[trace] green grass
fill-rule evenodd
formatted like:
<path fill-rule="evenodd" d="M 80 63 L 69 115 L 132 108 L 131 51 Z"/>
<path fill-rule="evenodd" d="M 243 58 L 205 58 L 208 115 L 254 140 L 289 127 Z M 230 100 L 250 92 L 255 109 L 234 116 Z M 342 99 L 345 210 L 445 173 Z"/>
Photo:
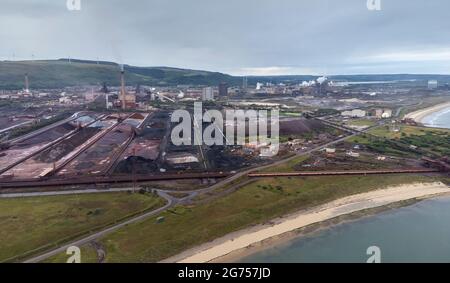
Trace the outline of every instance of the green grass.
<path fill-rule="evenodd" d="M 81 263 L 98 263 L 98 257 L 97 252 L 91 245 L 88 245 L 80 247 L 80 259 Z M 72 255 L 68 255 L 64 252 L 56 255 L 44 261 L 46 263 L 65 263 L 71 256 Z"/>
<path fill-rule="evenodd" d="M 400 142 L 406 145 L 413 145 L 425 151 L 434 155 L 443 156 L 450 154 L 450 130 L 446 129 L 442 129 L 408 126 L 402 125 L 399 131 L 397 132 L 390 131 L 389 127 L 380 127 L 371 131 L 370 133 L 376 136 L 393 140 Z"/>
<path fill-rule="evenodd" d="M 432 178 L 408 175 L 391 175 L 389 176 L 341 176 L 294 178 L 279 178 L 263 179 L 247 185 L 235 192 L 210 202 L 191 206 L 179 206 L 159 215 L 138 223 L 131 224 L 110 234 L 99 240 L 107 250 L 106 262 L 156 262 L 177 254 L 185 250 L 235 231 L 266 222 L 277 217 L 322 204 L 346 196 L 389 186 L 415 182 L 434 181 Z M 59 255 L 48 260 L 52 262 L 68 258 Z M 157 223 L 156 218 L 163 215 L 166 220 L 162 223 Z"/>
<path fill-rule="evenodd" d="M 281 112 L 280 115 L 286 117 L 302 117 L 303 115 L 303 113 L 299 112 Z"/>
<path fill-rule="evenodd" d="M 409 136 L 413 135 L 422 136 L 428 134 L 438 134 L 436 135 L 445 134 L 450 134 L 450 130 L 445 129 L 441 129 L 422 127 L 411 126 L 401 125 L 398 132 L 391 131 L 389 126 L 379 127 L 375 129 L 372 129 L 369 133 L 377 136 L 392 139 L 399 139 L 405 136 Z"/>
<path fill-rule="evenodd" d="M 296 157 L 284 163 L 277 166 L 273 166 L 263 170 L 260 171 L 269 173 L 274 172 L 292 172 L 296 171 L 295 169 L 296 165 L 297 165 L 303 162 L 309 158 L 309 155 L 304 155 L 306 156 L 302 156 Z"/>
<path fill-rule="evenodd" d="M 0 262 L 16 257 L 45 246 L 52 247 L 69 239 L 86 234 L 93 230 L 101 228 L 123 218 L 144 210 L 153 209 L 163 206 L 166 200 L 149 194 L 104 193 L 100 194 L 91 194 L 52 196 L 5 199 L 0 199 L 0 238 L 3 242 L 0 246 Z"/>
<path fill-rule="evenodd" d="M 374 120 L 366 119 L 358 119 L 356 120 L 351 120 L 346 123 L 348 125 L 352 126 L 356 126 L 363 127 L 361 126 L 371 127 L 376 125 L 376 122 Z"/>
<path fill-rule="evenodd" d="M 94 61 L 86 61 L 74 60 L 70 63 L 66 60 L 37 60 L 33 61 L 0 61 L 0 89 L 20 89 L 24 87 L 24 74 L 29 73 L 30 86 L 31 90 L 39 88 L 53 88 L 80 85 L 93 85 L 100 84 L 104 82 L 109 86 L 117 86 L 120 82 L 118 78 L 119 74 L 119 68 L 117 64 L 110 62 L 101 62 L 98 64 Z M 143 67 L 125 66 L 125 74 L 127 85 L 145 84 L 154 85 L 154 84 L 167 85 L 185 84 L 216 85 L 223 81 L 232 84 L 241 82 L 240 78 L 220 73 L 194 70 L 163 67 Z"/>

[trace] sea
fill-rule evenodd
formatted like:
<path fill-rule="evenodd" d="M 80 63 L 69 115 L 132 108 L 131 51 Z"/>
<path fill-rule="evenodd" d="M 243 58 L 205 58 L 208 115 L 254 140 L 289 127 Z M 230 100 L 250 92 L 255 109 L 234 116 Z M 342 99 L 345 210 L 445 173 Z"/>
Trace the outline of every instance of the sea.
<path fill-rule="evenodd" d="M 258 252 L 240 259 L 239 262 L 248 263 L 361 263 L 370 262 L 403 263 L 418 262 L 431 263 L 450 262 L 450 197 L 442 197 L 422 201 L 412 205 L 388 211 L 372 216 L 365 217 L 358 220 L 343 223 L 306 235 Z M 424 119 L 423 123 L 431 127 L 450 128 L 450 108 L 432 114 Z"/>

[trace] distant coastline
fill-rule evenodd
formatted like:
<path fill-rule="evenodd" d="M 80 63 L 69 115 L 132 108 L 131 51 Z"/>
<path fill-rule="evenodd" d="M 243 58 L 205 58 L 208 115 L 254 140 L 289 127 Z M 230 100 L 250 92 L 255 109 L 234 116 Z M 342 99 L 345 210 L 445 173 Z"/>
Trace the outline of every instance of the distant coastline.
<path fill-rule="evenodd" d="M 434 106 L 419 110 L 413 112 L 406 115 L 405 118 L 408 118 L 413 120 L 417 122 L 418 123 L 423 123 L 425 118 L 440 111 L 450 108 L 450 102 L 445 102 L 447 103 L 442 103 Z"/>

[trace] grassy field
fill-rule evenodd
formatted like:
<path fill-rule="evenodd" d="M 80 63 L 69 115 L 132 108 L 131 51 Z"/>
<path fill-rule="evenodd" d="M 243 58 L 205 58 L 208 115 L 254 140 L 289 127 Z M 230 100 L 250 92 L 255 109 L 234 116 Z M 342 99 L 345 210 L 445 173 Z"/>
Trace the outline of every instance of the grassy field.
<path fill-rule="evenodd" d="M 398 132 L 391 131 L 388 126 L 383 127 L 379 127 L 368 132 L 377 136 L 392 139 L 401 139 L 402 137 L 415 135 L 420 136 L 429 134 L 436 135 L 446 134 L 450 134 L 450 130 L 446 129 L 440 129 L 423 127 L 409 126 L 405 125 L 401 125 Z"/>
<path fill-rule="evenodd" d="M 0 238 L 3 242 L 0 246 L 0 261 L 4 261 L 45 246 L 52 247 L 60 242 L 85 234 L 93 230 L 103 227 L 123 218 L 144 210 L 155 209 L 164 205 L 165 200 L 150 194 L 130 194 L 124 193 L 85 194 L 77 195 L 53 196 L 6 199 L 0 199 Z"/>
<path fill-rule="evenodd" d="M 423 150 L 431 153 L 437 155 L 450 155 L 450 130 L 446 129 L 438 129 L 434 128 L 420 127 L 408 126 L 402 125 L 398 132 L 390 131 L 389 127 L 380 127 L 371 131 L 370 133 L 377 136 L 398 141 L 406 145 L 412 145 L 417 147 Z"/>
<path fill-rule="evenodd" d="M 386 139 L 376 138 L 366 135 L 357 136 L 351 137 L 346 141 L 354 144 L 360 144 L 366 146 L 369 150 L 378 154 L 386 155 L 405 158 L 417 158 L 421 155 L 415 150 L 409 148 L 409 145 L 405 144 L 401 144 L 392 142 Z"/>
<path fill-rule="evenodd" d="M 371 127 L 376 125 L 376 122 L 374 120 L 366 119 L 352 119 L 354 120 L 349 120 L 346 124 L 350 126 L 354 126 L 363 127 L 363 126 L 367 127 Z"/>
<path fill-rule="evenodd" d="M 388 186 L 416 182 L 435 181 L 431 178 L 421 176 L 401 175 L 389 176 L 340 176 L 297 178 L 274 178 L 259 180 L 247 185 L 231 194 L 207 203 L 189 206 L 178 206 L 161 214 L 141 222 L 129 225 L 110 234 L 98 240 L 106 249 L 106 262 L 155 262 L 177 254 L 187 249 L 212 240 L 238 230 L 254 225 L 265 223 L 270 220 L 299 210 L 316 206 L 346 196 L 364 192 Z M 83 259 L 83 253 L 92 254 L 92 248 L 87 246 L 82 248 L 82 261 L 89 262 L 93 258 L 89 256 Z M 62 262 L 67 259 L 67 255 L 61 254 L 50 259 L 49 262 Z M 165 221 L 157 224 L 156 218 L 164 215 Z"/>
<path fill-rule="evenodd" d="M 308 154 L 304 156 L 300 156 L 293 159 L 287 162 L 277 166 L 273 166 L 263 170 L 260 171 L 269 173 L 274 172 L 292 172 L 296 171 L 294 167 L 300 163 L 301 163 L 309 158 Z"/>

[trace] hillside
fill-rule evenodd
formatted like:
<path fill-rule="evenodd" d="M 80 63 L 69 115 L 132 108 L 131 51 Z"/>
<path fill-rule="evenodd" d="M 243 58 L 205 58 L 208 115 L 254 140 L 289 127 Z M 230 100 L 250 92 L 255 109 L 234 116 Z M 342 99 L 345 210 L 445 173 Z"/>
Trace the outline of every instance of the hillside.
<path fill-rule="evenodd" d="M 0 89 L 21 89 L 24 85 L 24 74 L 29 73 L 30 88 L 53 88 L 82 85 L 99 85 L 104 82 L 109 86 L 119 86 L 119 66 L 114 62 L 79 60 L 71 60 L 70 64 L 66 58 L 57 60 L 15 61 L 0 61 Z M 216 86 L 221 82 L 226 82 L 232 86 L 242 85 L 242 77 L 232 76 L 223 73 L 165 67 L 140 67 L 125 65 L 127 85 L 149 85 L 153 86 L 194 85 L 209 85 Z M 330 79 L 337 81 L 414 81 L 420 85 L 426 86 L 426 80 L 437 79 L 441 83 L 450 83 L 450 75 L 433 75 L 381 74 L 379 75 L 346 75 L 330 76 Z M 318 76 L 298 75 L 290 75 L 288 76 L 248 76 L 248 84 L 253 86 L 258 82 L 285 83 L 283 82 L 298 83 L 316 79 Z"/>
<path fill-rule="evenodd" d="M 119 83 L 119 68 L 116 63 L 108 62 L 101 62 L 78 60 L 71 60 L 71 64 L 67 60 L 61 59 L 59 60 L 17 61 L 0 61 L 0 89 L 18 89 L 23 88 L 24 82 L 24 74 L 28 72 L 31 88 L 52 88 L 81 85 L 92 85 L 105 83 L 111 86 L 117 86 Z M 216 85 L 222 82 L 226 82 L 230 84 L 238 84 L 242 80 L 237 77 L 233 77 L 222 73 L 163 67 L 138 67 L 125 65 L 126 79 L 128 85 L 144 84 L 145 85 L 172 85 L 185 84 Z"/>

